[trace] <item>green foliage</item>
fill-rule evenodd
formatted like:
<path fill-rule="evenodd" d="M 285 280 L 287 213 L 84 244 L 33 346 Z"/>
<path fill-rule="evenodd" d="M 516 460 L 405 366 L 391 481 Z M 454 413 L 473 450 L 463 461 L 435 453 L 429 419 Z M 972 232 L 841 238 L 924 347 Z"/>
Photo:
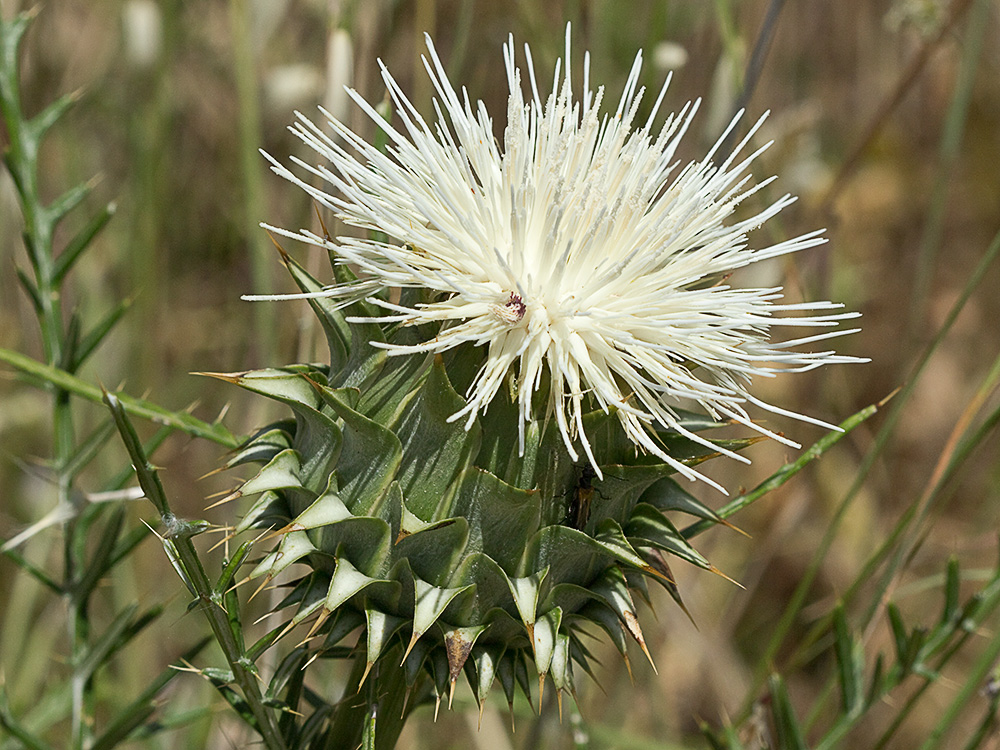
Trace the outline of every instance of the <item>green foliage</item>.
<path fill-rule="evenodd" d="M 807 725 L 797 718 L 790 702 L 785 682 L 779 674 L 769 676 L 767 710 L 773 723 L 778 748 L 828 750 L 841 745 L 845 738 L 907 681 L 918 683 L 898 708 L 893 719 L 871 747 L 885 748 L 913 711 L 928 688 L 941 679 L 944 667 L 980 632 L 983 625 L 1000 607 L 1000 567 L 994 570 L 984 585 L 961 602 L 959 589 L 961 578 L 958 560 L 949 560 L 944 580 L 942 613 L 933 626 L 907 624 L 898 606 L 890 601 L 886 615 L 891 629 L 893 650 L 887 660 L 882 652 L 872 657 L 861 638 L 853 632 L 842 604 L 835 607 L 832 616 L 832 648 L 836 667 L 833 675 L 840 701 L 836 711 L 824 727 L 810 726 L 807 733 L 816 738 L 806 745 Z M 985 678 L 1000 653 L 1000 638 L 993 635 L 974 669 L 968 674 L 949 711 L 941 717 L 933 734 L 922 747 L 929 748 L 940 745 L 957 713 L 975 692 L 981 689 Z M 703 725 L 703 730 L 713 747 L 739 750 L 744 747 L 730 729 L 718 730 Z M 980 747 L 985 738 L 982 728 L 996 721 L 997 698 L 990 693 L 990 701 L 980 731 L 970 739 L 967 747 Z"/>

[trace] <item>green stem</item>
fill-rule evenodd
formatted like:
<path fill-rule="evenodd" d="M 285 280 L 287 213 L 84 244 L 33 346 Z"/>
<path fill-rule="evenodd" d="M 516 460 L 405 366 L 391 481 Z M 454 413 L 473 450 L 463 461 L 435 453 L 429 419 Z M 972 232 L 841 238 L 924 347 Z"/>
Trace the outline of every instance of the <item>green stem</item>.
<path fill-rule="evenodd" d="M 870 405 L 850 417 L 839 425 L 840 430 L 830 432 L 805 451 L 794 461 L 786 464 L 750 492 L 739 495 L 718 511 L 718 516 L 723 519 L 729 518 L 782 485 L 804 468 L 807 464 L 820 457 L 827 450 L 842 439 L 856 427 L 878 411 L 879 405 Z M 719 524 L 713 518 L 692 523 L 682 531 L 684 538 L 689 539 Z"/>
<path fill-rule="evenodd" d="M 185 412 L 174 412 L 148 401 L 119 393 L 117 397 L 128 414 L 170 427 L 192 436 L 206 439 L 231 449 L 237 447 L 242 440 L 234 436 L 222 423 L 208 423 L 198 419 Z M 100 404 L 103 399 L 103 390 L 57 367 L 42 363 L 18 352 L 0 347 L 0 362 L 4 362 L 26 374 L 50 384 L 66 392 Z"/>
<path fill-rule="evenodd" d="M 186 579 L 198 598 L 203 612 L 242 692 L 265 746 L 270 750 L 286 750 L 286 744 L 277 727 L 273 712 L 265 706 L 252 660 L 248 659 L 242 644 L 238 642 L 224 606 L 225 591 L 216 590 L 211 584 L 192 541 L 193 537 L 207 528 L 205 522 L 192 522 L 180 519 L 172 512 L 159 477 L 147 459 L 141 443 L 128 418 L 121 400 L 113 394 L 105 394 L 104 400 L 111 412 L 133 464 L 139 482 L 146 496 L 155 505 L 165 529 L 164 542 L 172 547 L 177 561 Z"/>
<path fill-rule="evenodd" d="M 179 560 L 202 605 L 202 609 L 233 673 L 234 680 L 239 686 L 247 703 L 257 722 L 257 727 L 268 750 L 285 750 L 286 745 L 278 730 L 273 714 L 264 704 L 256 673 L 252 669 L 252 662 L 247 658 L 230 625 L 229 618 L 223 606 L 221 595 L 214 591 L 192 541 L 192 536 L 203 529 L 202 525 L 179 520 L 169 512 L 160 518 L 169 529 L 167 537 L 173 542 Z"/>

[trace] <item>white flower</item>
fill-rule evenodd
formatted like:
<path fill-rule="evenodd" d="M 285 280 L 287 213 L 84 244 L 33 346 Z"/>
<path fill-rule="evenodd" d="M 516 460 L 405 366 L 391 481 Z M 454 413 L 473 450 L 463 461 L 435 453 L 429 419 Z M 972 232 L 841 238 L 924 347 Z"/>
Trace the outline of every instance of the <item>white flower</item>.
<path fill-rule="evenodd" d="M 733 220 L 737 205 L 772 180 L 754 183 L 748 169 L 765 146 L 743 158 L 738 156 L 761 123 L 719 164 L 712 162 L 728 131 L 704 159 L 679 169 L 674 154 L 699 105 L 689 104 L 654 133 L 652 123 L 667 87 L 665 83 L 645 124 L 633 127 L 642 92 L 638 84 L 642 53 L 636 59 L 614 114 L 600 114 L 604 88 L 589 89 L 589 55 L 584 58 L 582 94 L 572 92 L 568 27 L 565 57 L 556 67 L 552 95 L 541 99 L 529 50 L 525 48 L 531 95 L 525 100 L 512 37 L 503 48 L 510 94 L 503 143 L 497 143 L 486 106 L 453 89 L 430 39 L 424 64 L 437 93 L 434 123 L 425 122 L 382 64 L 382 75 L 403 127 L 396 129 L 353 90 L 348 93 L 390 140 L 385 154 L 328 115 L 332 137 L 299 114 L 292 131 L 330 164 L 315 166 L 292 160 L 333 188 L 328 192 L 300 178 L 270 156 L 274 171 L 303 189 L 348 224 L 390 236 L 391 242 L 340 236 L 335 243 L 306 230 L 296 233 L 270 227 L 281 234 L 334 250 L 341 261 L 361 269 L 360 286 L 331 288 L 326 294 L 348 298 L 380 288 L 424 287 L 441 293 L 441 301 L 409 308 L 371 296 L 368 301 L 389 311 L 380 321 L 440 322 L 440 335 L 416 346 L 385 345 L 391 355 L 445 351 L 468 342 L 487 347 L 484 363 L 467 394 L 468 405 L 451 418 L 469 426 L 509 378 L 516 378 L 522 448 L 525 424 L 534 419 L 532 396 L 547 374 L 550 383 L 548 409 L 575 461 L 578 444 L 597 468 L 582 419 L 587 408 L 614 409 L 629 439 L 691 478 L 705 478 L 665 453 L 651 428 L 654 422 L 707 445 L 677 422 L 675 407 L 695 401 L 716 419 L 730 419 L 790 445 L 795 444 L 751 421 L 746 404 L 820 424 L 824 423 L 762 402 L 747 392 L 752 378 L 859 359 L 798 348 L 851 332 L 834 328 L 840 320 L 856 317 L 830 302 L 782 304 L 781 287 L 738 289 L 724 283 L 733 269 L 824 243 L 818 231 L 763 248 L 751 248 L 746 235 L 795 200 L 787 195 L 751 217 Z M 820 333 L 778 342 L 768 340 L 772 327 L 820 328 Z"/>

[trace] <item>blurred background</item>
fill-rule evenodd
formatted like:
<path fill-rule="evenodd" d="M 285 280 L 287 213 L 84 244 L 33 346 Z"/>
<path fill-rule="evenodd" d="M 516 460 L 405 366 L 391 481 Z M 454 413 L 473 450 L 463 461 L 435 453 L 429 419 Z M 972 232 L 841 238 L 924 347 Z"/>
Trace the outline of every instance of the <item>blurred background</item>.
<path fill-rule="evenodd" d="M 74 276 L 65 306 L 93 319 L 126 297 L 134 307 L 85 377 L 211 420 L 224 411 L 226 424 L 239 435 L 268 418 L 263 405 L 194 371 L 236 371 L 325 356 L 305 302 L 246 303 L 240 294 L 292 290 L 260 221 L 295 229 L 317 225 L 307 196 L 269 173 L 258 147 L 281 159 L 304 152 L 286 130 L 297 108 L 312 117 L 321 103 L 369 138 L 372 127 L 342 92 L 346 84 L 374 103 L 385 97 L 376 61 L 381 58 L 421 110 L 430 113 L 431 91 L 419 58 L 429 31 L 453 82 L 486 102 L 501 135 L 507 86 L 501 48 L 508 35 L 531 46 L 541 86 L 547 86 L 571 21 L 574 70 L 590 50 L 592 77 L 616 102 L 637 50 L 644 50 L 643 84 L 655 91 L 672 72 L 668 111 L 701 97 L 702 110 L 681 151 L 682 160 L 701 158 L 740 107 L 748 109 L 744 125 L 772 112 L 754 143 L 776 142 L 756 163 L 754 177 L 780 176 L 763 200 L 791 192 L 801 199 L 750 241 L 763 245 L 825 226 L 830 244 L 742 277 L 743 284 L 784 283 L 790 298 L 831 298 L 863 313 L 862 332 L 836 343 L 838 350 L 873 362 L 758 383 L 758 396 L 834 423 L 902 387 L 968 282 L 1000 224 L 1000 2 L 978 0 L 550 0 L 51 0 L 41 6 L 24 45 L 22 88 L 28 113 L 75 89 L 82 99 L 47 140 L 41 190 L 49 199 L 76 183 L 97 178 L 90 204 L 117 203 L 117 214 Z M 578 699 L 593 748 L 700 747 L 698 721 L 719 725 L 745 708 L 764 647 L 882 426 L 879 414 L 783 488 L 733 519 L 752 539 L 718 529 L 697 540 L 701 551 L 745 589 L 695 569 L 675 571 L 697 629 L 666 596 L 654 595 L 656 619 L 645 612 L 644 626 L 658 675 L 634 651 L 631 678 L 612 650 L 598 645 L 600 688 L 586 680 Z M 1000 269 L 991 268 L 929 361 L 886 446 L 845 513 L 787 642 L 806 632 L 812 615 L 827 612 L 905 510 L 927 491 L 956 427 L 997 407 L 995 393 L 973 401 L 1000 348 Z M 971 571 L 991 566 L 997 554 L 1000 469 L 995 436 L 986 438 L 931 506 L 893 596 L 910 618 L 933 617 L 941 603 L 930 595 L 950 554 Z M 53 489 L 21 463 L 50 451 L 48 397 L 0 368 L 0 537 L 7 538 L 45 514 Z M 58 608 L 0 558 L 0 669 L 13 705 L 30 701 L 58 661 Z M 571 722 L 520 716 L 513 735 L 501 704 L 487 708 L 481 732 L 472 696 L 464 693 L 429 733 L 430 711 L 408 726 L 401 748 L 572 747 Z M 39 356 L 38 325 L 13 271 L 24 264 L 19 211 L 5 170 L 0 173 L 0 346 Z M 236 484 L 235 476 L 198 479 L 225 459 L 219 447 L 175 436 L 156 457 L 178 509 L 200 518 L 208 495 Z M 169 600 L 179 641 L 204 628 L 200 619 L 183 614 L 184 597 L 160 550 L 152 544 L 107 590 L 113 600 Z M 827 686 L 830 658 L 817 648 L 813 658 L 787 665 L 780 650 L 772 666 L 785 669 L 793 702 L 804 714 Z M 751 448 L 752 467 L 719 464 L 708 471 L 734 492 L 756 484 L 796 454 L 775 443 Z M 239 747 L 238 734 L 220 717 L 164 736 L 161 747 Z M 944 679 L 890 747 L 913 748 L 951 695 Z M 121 664 L 121 690 L 140 683 L 144 665 L 165 665 L 181 646 L 146 635 L 144 657 Z M 173 699 L 190 704 L 219 700 L 193 677 L 175 682 Z M 769 416 L 768 424 L 807 446 L 824 434 L 811 426 Z M 865 748 L 882 726 L 877 712 L 853 739 Z M 319 272 L 323 260 L 307 247 L 285 247 Z M 26 556 L 47 560 L 44 533 L 26 545 Z M 867 634 L 872 650 L 886 642 L 883 616 Z M 8 19 L 28 4 L 0 0 L 0 12 Z M 724 499 L 699 486 L 698 496 L 715 506 Z M 220 507 L 207 516 L 224 524 L 233 512 Z M 124 455 L 110 454 L 105 470 L 118 470 Z"/>

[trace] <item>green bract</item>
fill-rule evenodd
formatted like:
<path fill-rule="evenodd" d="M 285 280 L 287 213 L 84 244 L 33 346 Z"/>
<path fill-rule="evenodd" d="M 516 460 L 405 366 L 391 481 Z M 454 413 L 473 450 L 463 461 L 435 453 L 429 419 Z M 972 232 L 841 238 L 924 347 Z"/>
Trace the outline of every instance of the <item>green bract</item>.
<path fill-rule="evenodd" d="M 451 694 L 463 670 L 480 705 L 497 681 L 511 703 L 518 685 L 530 698 L 534 672 L 541 691 L 548 675 L 559 692 L 573 691 L 573 664 L 589 671 L 589 654 L 580 637 L 584 629 L 605 631 L 625 658 L 629 636 L 648 654 L 636 615 L 635 597 L 647 598 L 647 580 L 661 584 L 681 603 L 668 563 L 672 556 L 707 570 L 716 570 L 686 540 L 667 514 L 678 513 L 718 521 L 718 517 L 669 478 L 674 470 L 655 457 L 638 454 L 615 415 L 593 410 L 584 420 L 603 478 L 590 466 L 573 463 L 555 426 L 533 421 L 527 430 L 524 455 L 519 456 L 516 383 L 469 427 L 448 419 L 466 404 L 461 395 L 482 364 L 485 349 L 467 345 L 442 355 L 390 356 L 374 343 L 402 343 L 434 337 L 436 330 L 347 320 L 373 315 L 365 301 L 343 309 L 327 298 L 309 299 L 327 335 L 331 365 L 298 365 L 225 376 L 242 387 L 288 405 L 293 417 L 265 427 L 246 443 L 230 465 L 257 462 L 264 467 L 238 491 L 244 497 L 257 496 L 236 530 L 274 530 L 262 538 L 273 545 L 252 571 L 251 578 L 271 579 L 287 569 L 301 573 L 291 593 L 281 604 L 295 625 L 312 618 L 315 648 L 329 649 L 361 625 L 369 669 L 397 643 L 391 659 L 402 659 L 408 686 L 428 672 L 437 701 Z M 672 457 L 693 465 L 715 455 L 706 447 L 669 431 L 657 435 Z M 320 284 L 286 256 L 287 267 L 303 292 L 319 292 Z M 700 431 L 718 424 L 695 414 L 684 414 L 685 427 Z M 752 440 L 718 441 L 730 450 L 746 447 Z M 351 280 L 346 266 L 333 268 L 339 282 Z"/>

